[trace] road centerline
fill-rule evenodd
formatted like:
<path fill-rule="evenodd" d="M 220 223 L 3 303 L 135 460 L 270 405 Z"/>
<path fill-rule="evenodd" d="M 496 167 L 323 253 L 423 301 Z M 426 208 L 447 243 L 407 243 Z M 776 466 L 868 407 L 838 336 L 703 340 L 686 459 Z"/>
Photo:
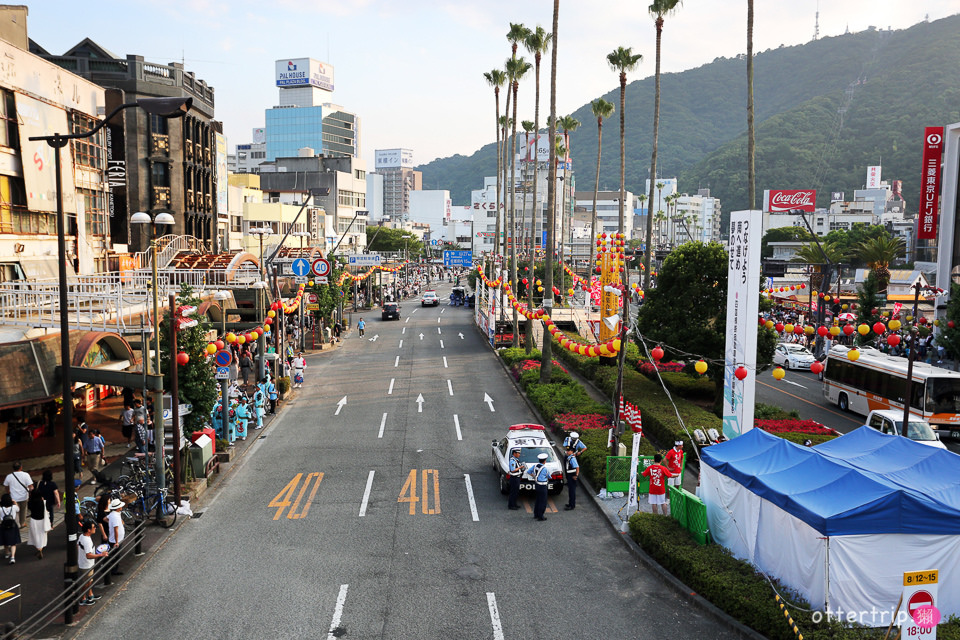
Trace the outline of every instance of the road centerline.
<path fill-rule="evenodd" d="M 453 419 L 454 417 L 455 428 L 458 441 L 462 441 L 462 435 L 458 415 L 454 414 Z"/>
<path fill-rule="evenodd" d="M 392 395 L 394 387 L 395 379 L 396 378 L 391 378 L 388 390 L 388 395 Z"/>
<path fill-rule="evenodd" d="M 447 380 L 448 385 L 449 395 L 452 396 L 454 395 L 452 387 L 452 383 L 450 379 Z"/>
<path fill-rule="evenodd" d="M 479 517 L 472 487 L 471 479 L 469 474 L 464 474 L 465 485 L 467 493 L 472 519 L 475 523 L 479 521 Z"/>
<path fill-rule="evenodd" d="M 375 470 L 371 470 L 369 473 L 365 489 L 363 495 L 359 513 L 359 517 L 364 517 L 366 512 L 372 488 L 372 486 L 375 474 Z"/>
<path fill-rule="evenodd" d="M 384 432 L 386 419 L 388 414 L 384 411 L 381 421 L 378 436 L 378 438 L 382 438 Z"/>
<path fill-rule="evenodd" d="M 339 629 L 348 588 L 348 584 L 342 584 L 340 588 L 336 602 L 332 620 L 328 634 L 328 640 L 336 640 L 341 634 Z"/>

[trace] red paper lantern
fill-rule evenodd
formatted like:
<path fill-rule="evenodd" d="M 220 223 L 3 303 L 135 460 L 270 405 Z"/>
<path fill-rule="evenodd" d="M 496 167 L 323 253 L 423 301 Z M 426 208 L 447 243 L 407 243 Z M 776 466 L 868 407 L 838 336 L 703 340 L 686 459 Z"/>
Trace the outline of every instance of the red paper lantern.
<path fill-rule="evenodd" d="M 886 331 L 886 326 L 881 322 L 876 322 L 873 326 L 873 332 L 879 335 Z"/>
<path fill-rule="evenodd" d="M 799 335 L 804 333 L 804 328 L 799 323 L 794 326 L 794 334 L 795 334 Z"/>
<path fill-rule="evenodd" d="M 784 330 L 784 325 L 785 324 L 777 322 L 779 323 L 776 323 L 774 328 L 778 333 L 782 333 Z"/>
<path fill-rule="evenodd" d="M 189 361 L 189 355 L 185 352 L 180 351 L 177 355 L 176 360 L 178 365 L 182 366 L 186 365 Z"/>
<path fill-rule="evenodd" d="M 734 374 L 737 379 L 742 381 L 747 377 L 748 373 L 747 369 L 742 366 L 738 366 L 735 370 Z"/>
<path fill-rule="evenodd" d="M 948 328 L 953 329 L 955 326 L 955 322 L 951 320 L 947 322 L 947 324 Z"/>
<path fill-rule="evenodd" d="M 799 286 L 800 289 L 804 289 L 806 288 L 806 284 L 802 283 Z"/>
<path fill-rule="evenodd" d="M 273 323 L 273 319 L 268 317 L 268 318 L 265 319 L 264 322 L 266 325 L 270 325 Z"/>
<path fill-rule="evenodd" d="M 848 324 L 843 327 L 843 333 L 848 336 L 852 334 L 855 330 L 854 326 L 852 324 Z"/>
<path fill-rule="evenodd" d="M 664 356 L 664 350 L 659 346 L 657 346 L 652 350 L 651 355 L 655 361 L 659 362 Z"/>
<path fill-rule="evenodd" d="M 918 320 L 918 323 L 922 325 L 927 324 L 927 320 L 925 317 L 921 316 Z"/>
<path fill-rule="evenodd" d="M 824 365 L 819 361 L 815 361 L 810 365 L 810 369 L 812 373 L 819 375 L 824 369 Z"/>
<path fill-rule="evenodd" d="M 878 315 L 879 312 L 878 309 L 875 308 L 871 310 L 871 315 Z"/>
<path fill-rule="evenodd" d="M 218 340 L 214 343 L 218 351 L 224 349 L 225 345 L 223 341 L 224 340 Z"/>
<path fill-rule="evenodd" d="M 829 331 L 829 329 L 825 326 L 820 326 L 817 330 L 818 335 L 822 337 L 824 337 L 828 335 Z"/>
<path fill-rule="evenodd" d="M 891 346 L 898 346 L 901 341 L 901 337 L 897 334 L 892 334 L 887 337 L 887 343 Z"/>

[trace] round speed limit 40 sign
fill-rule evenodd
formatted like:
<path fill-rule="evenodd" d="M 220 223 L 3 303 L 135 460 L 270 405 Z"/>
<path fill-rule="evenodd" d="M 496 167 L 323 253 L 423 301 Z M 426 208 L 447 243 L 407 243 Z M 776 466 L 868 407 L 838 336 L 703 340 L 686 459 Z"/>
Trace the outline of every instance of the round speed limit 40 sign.
<path fill-rule="evenodd" d="M 329 261 L 320 257 L 319 259 L 313 260 L 312 267 L 313 274 L 319 277 L 325 277 L 330 274 L 331 268 Z"/>

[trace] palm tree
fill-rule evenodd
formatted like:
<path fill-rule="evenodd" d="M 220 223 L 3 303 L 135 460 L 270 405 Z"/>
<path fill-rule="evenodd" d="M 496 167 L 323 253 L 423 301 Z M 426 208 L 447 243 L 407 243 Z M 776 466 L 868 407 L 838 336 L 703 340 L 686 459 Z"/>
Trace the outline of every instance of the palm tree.
<path fill-rule="evenodd" d="M 534 56 L 535 78 L 535 106 L 534 129 L 539 137 L 540 70 L 542 54 L 549 46 L 552 36 L 539 25 L 529 33 L 524 41 L 525 48 Z M 534 258 L 535 252 L 534 231 L 536 226 L 537 214 L 541 210 L 538 204 L 538 191 L 539 163 L 536 150 L 538 146 L 538 138 L 534 144 L 533 208 L 531 215 L 530 240 L 530 273 L 532 278 L 534 271 Z M 533 343 L 532 322 L 526 322 L 525 345 L 528 354 L 532 351 Z M 528 287 L 528 309 L 533 310 L 533 287 Z"/>
<path fill-rule="evenodd" d="M 856 249 L 859 258 L 865 262 L 871 269 L 876 278 L 878 286 L 878 292 L 886 291 L 890 276 L 889 265 L 903 258 L 905 251 L 905 241 L 900 237 L 885 234 L 875 238 L 871 238 L 859 244 Z"/>
<path fill-rule="evenodd" d="M 523 192 L 523 199 L 521 211 L 521 220 L 520 224 L 521 230 L 520 234 L 521 242 L 520 246 L 522 252 L 526 253 L 527 241 L 526 210 L 528 189 L 524 185 Z M 522 120 L 521 125 L 525 133 L 525 143 L 529 154 L 531 140 L 531 134 L 535 132 L 535 126 L 533 121 Z M 531 249 L 529 253 L 532 254 L 532 230 L 530 236 Z M 534 138 L 534 150 L 536 150 L 536 138 Z M 526 182 L 521 175 L 522 182 L 526 185 Z"/>
<path fill-rule="evenodd" d="M 748 136 L 748 203 L 751 210 L 755 208 L 755 142 L 753 84 L 753 32 L 754 10 L 754 0 L 747 0 L 747 114 Z"/>
<path fill-rule="evenodd" d="M 664 234 L 663 223 L 667 220 L 667 216 L 662 210 L 658 210 L 654 217 L 654 221 L 657 226 L 657 244 L 658 248 L 662 248 L 661 244 L 666 244 L 661 242 L 661 241 L 665 240 Z"/>
<path fill-rule="evenodd" d="M 559 259 L 561 264 L 566 257 L 564 250 L 564 245 L 566 241 L 566 225 L 567 215 L 565 201 L 565 196 L 569 189 L 569 185 L 567 184 L 568 172 L 565 163 L 563 180 L 564 188 L 561 197 L 561 237 L 559 249 Z M 568 115 L 560 118 L 557 124 L 563 129 L 564 135 L 563 140 L 565 145 L 569 145 L 569 132 L 574 131 L 581 125 L 581 122 L 572 116 Z M 567 149 L 565 148 L 562 157 L 567 157 Z M 563 271 L 559 276 L 563 279 Z"/>
<path fill-rule="evenodd" d="M 500 118 L 502 147 L 501 171 L 503 176 L 501 182 L 503 190 L 502 196 L 501 209 L 498 213 L 498 222 L 501 233 L 503 237 L 502 242 L 502 253 L 498 252 L 499 255 L 506 256 L 507 252 L 506 246 L 507 230 L 506 205 L 507 203 L 507 173 L 508 155 L 509 147 L 507 141 L 507 134 L 513 122 L 507 113 Z M 507 96 L 507 111 L 509 107 L 510 95 L 509 85 L 506 92 Z M 501 242 L 500 235 L 497 239 L 498 244 Z M 501 312 L 504 311 L 501 304 Z M 503 218 L 502 222 L 500 219 L 501 215 Z M 498 268 L 503 268 L 502 265 Z M 506 72 L 504 74 L 506 78 Z"/>
<path fill-rule="evenodd" d="M 556 87 L 557 65 L 557 47 L 559 4 L 560 0 L 553 0 L 553 8 L 551 42 L 550 107 L 548 135 L 548 140 L 553 141 L 556 135 Z M 554 145 L 550 144 L 548 179 L 547 208 L 548 213 L 547 242 L 548 247 L 552 247 L 554 235 L 555 219 L 554 208 L 555 204 L 556 156 Z M 540 382 L 550 382 L 552 375 L 552 337 L 547 331 L 543 331 L 543 340 L 541 353 Z M 546 291 L 552 291 L 553 283 L 553 262 L 552 251 L 546 250 L 544 256 L 544 287 Z"/>
<path fill-rule="evenodd" d="M 493 69 L 492 71 L 484 73 L 484 77 L 490 86 L 494 87 L 496 114 L 496 118 L 495 122 L 496 128 L 497 167 L 496 184 L 496 219 L 494 249 L 494 254 L 499 252 L 501 197 L 501 172 L 500 101 L 499 102 L 500 89 L 506 81 L 506 76 L 503 70 L 497 69 Z"/>
<path fill-rule="evenodd" d="M 644 209 L 647 198 L 646 194 L 641 194 L 635 197 L 639 204 L 639 209 Z M 640 264 L 640 258 L 638 255 L 636 258 L 638 264 Z M 653 250 L 649 247 L 646 247 L 644 254 L 648 250 Z M 650 215 L 650 211 L 648 209 L 647 213 L 648 217 Z"/>
<path fill-rule="evenodd" d="M 596 166 L 596 174 L 591 223 L 591 233 L 588 245 L 592 250 L 593 245 L 596 240 L 597 210 L 597 205 L 599 185 L 601 152 L 602 142 L 602 128 L 604 119 L 610 117 L 614 111 L 614 105 L 602 98 L 591 102 L 591 113 L 597 118 L 598 144 Z"/>
<path fill-rule="evenodd" d="M 520 80 L 532 66 L 522 58 L 515 57 L 508 60 L 506 64 L 507 74 L 512 86 L 513 112 L 513 120 L 511 136 L 510 163 L 511 167 L 510 186 L 510 223 L 511 247 L 510 252 L 511 262 L 510 273 L 511 285 L 515 292 L 517 287 L 516 240 L 517 233 L 515 209 L 516 153 L 516 129 L 517 107 L 517 96 Z M 518 316 L 516 309 L 513 311 L 513 347 L 517 347 L 519 343 L 518 333 L 519 329 Z"/>
<path fill-rule="evenodd" d="M 657 199 L 658 213 L 663 214 L 661 207 L 663 206 L 662 191 L 666 183 L 661 182 L 657 182 L 655 186 L 657 190 Z M 652 187 L 650 196 L 652 201 Z M 668 220 L 668 215 L 663 218 Z"/>
<path fill-rule="evenodd" d="M 655 20 L 656 34 L 655 81 L 655 100 L 650 178 L 649 198 L 653 199 L 653 183 L 656 179 L 657 171 L 658 134 L 659 124 L 661 88 L 660 82 L 661 56 L 661 45 L 664 17 L 674 11 L 680 4 L 682 0 L 655 0 L 649 5 L 648 11 Z M 648 255 L 645 264 L 646 269 L 645 278 L 645 289 L 649 289 L 651 274 Z M 648 219 L 647 240 L 649 244 L 652 227 Z"/>
<path fill-rule="evenodd" d="M 836 242 L 826 241 L 819 244 L 815 241 L 806 243 L 796 251 L 790 262 L 805 263 L 811 265 L 814 273 L 822 274 L 822 267 L 828 264 L 839 264 L 848 258 L 847 251 Z M 823 284 L 823 274 L 818 278 L 811 278 L 811 285 L 819 289 L 829 284 Z"/>

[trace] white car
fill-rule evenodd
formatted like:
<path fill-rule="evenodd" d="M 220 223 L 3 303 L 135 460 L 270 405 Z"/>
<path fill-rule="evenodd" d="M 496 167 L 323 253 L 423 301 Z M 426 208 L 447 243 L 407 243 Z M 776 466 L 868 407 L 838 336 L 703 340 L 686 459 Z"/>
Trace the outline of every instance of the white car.
<path fill-rule="evenodd" d="M 903 419 L 903 411 L 895 410 L 874 410 L 868 415 L 866 423 L 870 427 L 891 435 L 904 436 L 921 444 L 941 449 L 947 449 L 927 422 L 911 417 L 905 434 L 902 429 Z"/>
<path fill-rule="evenodd" d="M 439 298 L 435 291 L 430 290 L 423 293 L 421 297 L 421 306 L 439 306 Z"/>
<path fill-rule="evenodd" d="M 807 349 L 800 344 L 790 343 L 779 343 L 775 349 L 773 360 L 774 364 L 783 366 L 787 369 L 796 369 L 809 368 L 816 360 L 813 354 Z"/>
<path fill-rule="evenodd" d="M 544 426 L 537 424 L 517 424 L 509 427 L 506 437 L 492 441 L 493 469 L 497 473 L 501 493 L 505 495 L 509 494 L 509 458 L 513 449 L 517 448 L 521 450 L 520 461 L 528 467 L 521 478 L 520 490 L 529 491 L 535 490 L 535 479 L 528 474 L 538 462 L 538 455 L 544 453 L 548 455 L 546 466 L 550 476 L 548 487 L 548 492 L 553 495 L 560 494 L 564 485 L 564 477 L 562 463 L 552 446 L 553 442 L 548 440 Z"/>

